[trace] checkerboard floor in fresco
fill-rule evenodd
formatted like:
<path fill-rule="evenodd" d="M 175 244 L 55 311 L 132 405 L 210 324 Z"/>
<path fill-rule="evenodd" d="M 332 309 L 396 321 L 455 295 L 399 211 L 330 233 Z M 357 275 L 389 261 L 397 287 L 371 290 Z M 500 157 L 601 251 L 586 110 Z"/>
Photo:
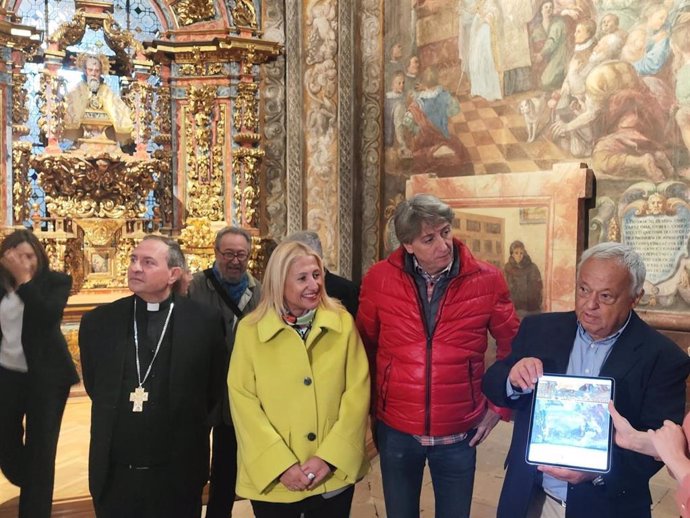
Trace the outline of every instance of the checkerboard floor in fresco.
<path fill-rule="evenodd" d="M 461 112 L 450 120 L 451 131 L 456 134 L 467 148 L 474 164 L 475 174 L 490 174 L 512 172 L 525 172 L 551 169 L 554 163 L 562 161 L 572 161 L 576 159 L 553 143 L 541 132 L 533 142 L 529 143 L 525 121 L 523 115 L 519 113 L 518 106 L 521 100 L 539 95 L 540 92 L 532 91 L 513 95 L 506 99 L 495 101 L 488 101 L 480 97 L 472 97 L 468 94 L 459 95 Z"/>

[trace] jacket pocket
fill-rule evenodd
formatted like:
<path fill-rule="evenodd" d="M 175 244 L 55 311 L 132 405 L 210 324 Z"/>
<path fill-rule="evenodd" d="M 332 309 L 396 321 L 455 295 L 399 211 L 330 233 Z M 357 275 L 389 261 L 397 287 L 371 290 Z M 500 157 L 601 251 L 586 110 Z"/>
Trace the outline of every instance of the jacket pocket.
<path fill-rule="evenodd" d="M 379 395 L 381 399 L 382 405 L 382 410 L 385 411 L 387 403 L 387 397 L 389 385 L 390 377 L 392 369 L 392 358 L 385 367 L 384 370 L 383 380 L 381 384 L 380 394 Z"/>
<path fill-rule="evenodd" d="M 473 410 L 477 404 L 474 385 L 474 380 L 473 367 L 472 360 L 469 360 L 468 365 L 468 376 L 469 384 Z"/>

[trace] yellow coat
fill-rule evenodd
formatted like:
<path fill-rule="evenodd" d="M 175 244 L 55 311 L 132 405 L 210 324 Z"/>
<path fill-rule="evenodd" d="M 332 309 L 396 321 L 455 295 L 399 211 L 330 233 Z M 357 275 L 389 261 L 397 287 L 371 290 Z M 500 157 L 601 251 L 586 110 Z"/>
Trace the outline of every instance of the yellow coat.
<path fill-rule="evenodd" d="M 364 347 L 349 313 L 318 308 L 305 344 L 294 329 L 290 327 L 272 310 L 255 325 L 243 320 L 238 325 L 228 376 L 231 413 L 238 441 L 238 475 L 236 493 L 245 498 L 274 502 L 293 502 L 353 484 L 364 476 L 368 469 L 365 446 L 370 393 L 369 367 Z M 281 474 L 293 464 L 302 463 L 315 455 L 338 468 L 312 491 L 291 492 L 278 481 Z"/>

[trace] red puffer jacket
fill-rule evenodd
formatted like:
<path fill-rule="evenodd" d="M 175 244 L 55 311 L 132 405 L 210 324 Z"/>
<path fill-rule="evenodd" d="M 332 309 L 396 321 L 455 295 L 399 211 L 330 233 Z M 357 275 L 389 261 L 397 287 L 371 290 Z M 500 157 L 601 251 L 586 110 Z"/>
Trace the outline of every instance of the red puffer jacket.
<path fill-rule="evenodd" d="M 465 245 L 455 239 L 454 244 L 459 250 L 460 273 L 449 282 L 437 313 L 437 322 L 432 336 L 428 337 L 424 327 L 418 291 L 412 275 L 404 271 L 404 253 L 401 247 L 369 270 L 362 282 L 357 325 L 370 357 L 376 417 L 395 429 L 408 434 L 442 436 L 466 432 L 478 424 L 487 406 L 487 401 L 481 391 L 481 379 L 484 373 L 484 355 L 487 348 L 487 329 L 497 341 L 497 359 L 507 356 L 519 324 L 503 275 L 496 267 L 475 259 Z M 511 414 L 490 404 L 492 408 L 506 418 Z"/>

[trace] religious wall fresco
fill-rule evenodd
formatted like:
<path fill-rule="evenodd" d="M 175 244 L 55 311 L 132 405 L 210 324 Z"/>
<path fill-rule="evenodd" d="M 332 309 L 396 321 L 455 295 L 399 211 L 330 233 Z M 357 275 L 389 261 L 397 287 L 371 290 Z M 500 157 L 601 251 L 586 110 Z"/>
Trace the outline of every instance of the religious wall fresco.
<path fill-rule="evenodd" d="M 412 175 L 426 173 L 449 177 L 549 170 L 558 162 L 586 162 L 597 178 L 597 200 L 589 215 L 589 245 L 610 239 L 629 243 L 642 253 L 649 270 L 646 295 L 641 304 L 652 311 L 690 311 L 688 235 L 690 227 L 690 0 L 385 0 L 383 55 L 385 88 L 382 117 L 384 132 L 383 201 L 390 209 Z M 511 263 L 510 244 L 523 238 L 514 234 L 503 249 L 503 266 Z M 534 258 L 532 243 L 523 244 L 522 252 Z"/>

